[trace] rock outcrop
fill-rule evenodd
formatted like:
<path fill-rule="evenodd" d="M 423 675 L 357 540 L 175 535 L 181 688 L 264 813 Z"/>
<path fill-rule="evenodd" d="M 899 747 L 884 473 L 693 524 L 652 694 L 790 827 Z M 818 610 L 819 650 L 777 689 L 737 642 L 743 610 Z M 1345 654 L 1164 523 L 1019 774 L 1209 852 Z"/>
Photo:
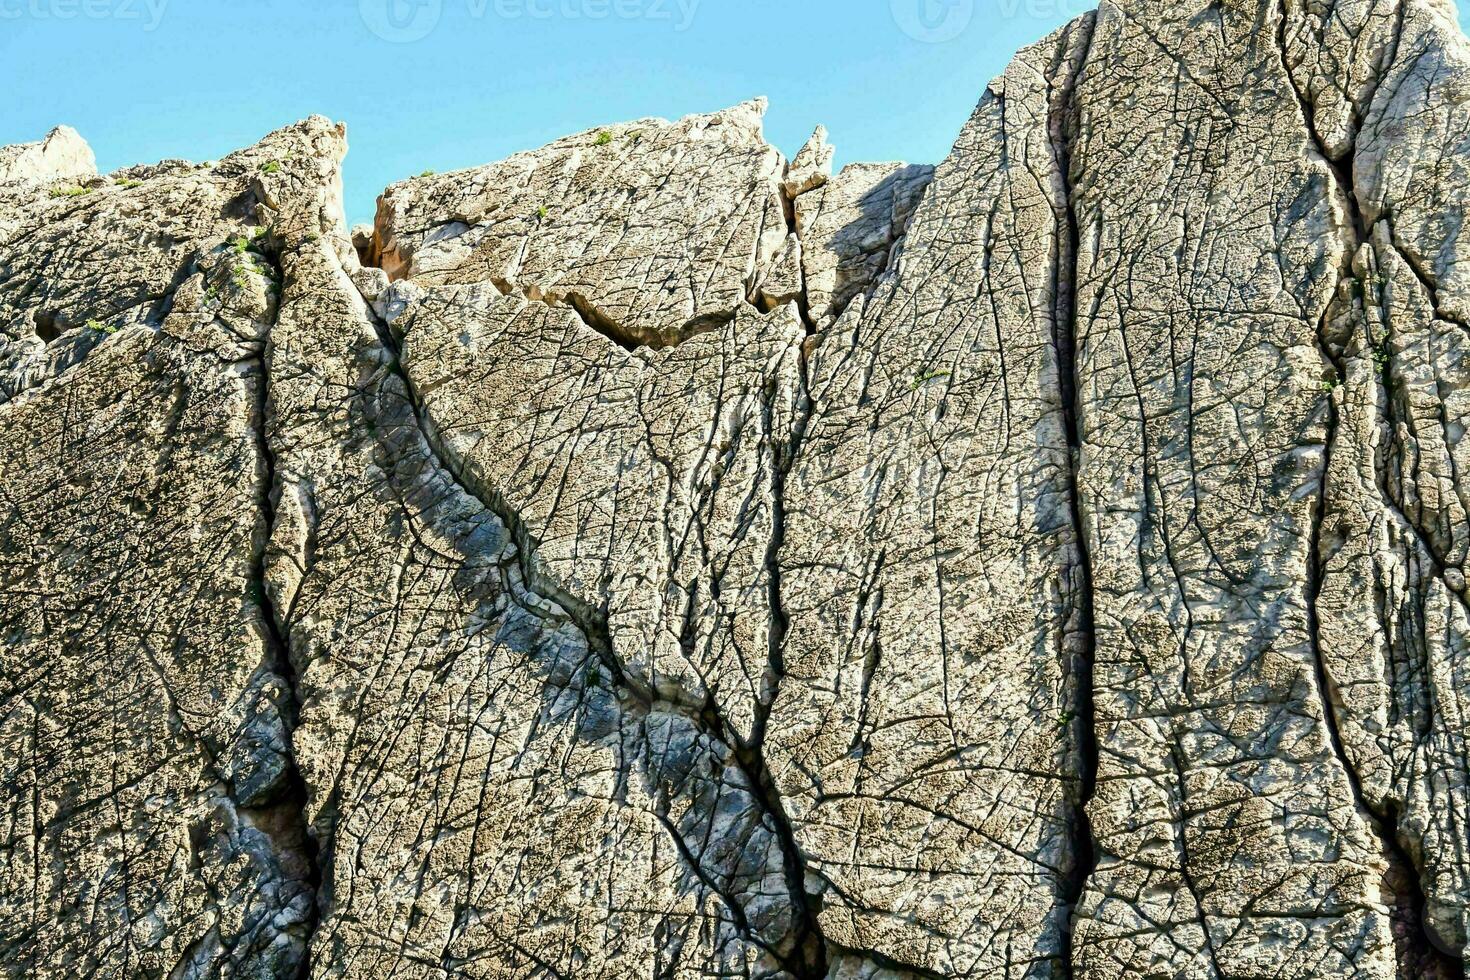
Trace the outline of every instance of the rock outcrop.
<path fill-rule="evenodd" d="M 203 978 L 1214 978 L 1461 978 L 1470 941 L 1470 537 L 1467 332 L 1470 328 L 1470 51 L 1445 0 L 1201 4 L 1113 0 L 1016 56 L 938 167 L 834 163 L 824 129 L 789 162 L 761 136 L 762 101 L 705 116 L 609 125 L 479 169 L 411 179 L 386 189 L 374 228 L 348 230 L 340 201 L 345 129 L 314 117 L 206 166 L 173 161 L 102 175 L 73 131 L 0 151 L 0 965 L 7 976 Z"/>
<path fill-rule="evenodd" d="M 51 183 L 64 180 L 88 180 L 96 176 L 95 158 L 89 146 L 75 130 L 66 126 L 58 126 L 39 142 L 0 147 L 0 185 Z"/>

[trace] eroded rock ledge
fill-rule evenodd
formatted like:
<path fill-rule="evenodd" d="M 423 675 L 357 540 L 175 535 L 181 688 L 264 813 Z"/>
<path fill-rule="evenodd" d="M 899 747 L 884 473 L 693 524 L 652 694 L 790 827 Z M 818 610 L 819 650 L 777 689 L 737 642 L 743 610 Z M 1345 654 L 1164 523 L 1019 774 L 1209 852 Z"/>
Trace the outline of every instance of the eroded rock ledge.
<path fill-rule="evenodd" d="M 1470 50 L 1442 0 L 1361 0 L 1324 10 L 1287 0 L 1221 6 L 1129 0 L 1104 6 L 1026 50 L 991 84 L 942 165 L 833 164 L 823 129 L 789 162 L 762 138 L 760 100 L 709 115 L 606 126 L 479 169 L 413 178 L 384 191 L 375 227 L 348 231 L 339 195 L 345 128 L 313 117 L 212 164 L 167 161 L 103 176 L 70 129 L 0 151 L 0 758 L 0 964 L 7 975 L 44 977 L 459 978 L 1462 978 L 1470 930 L 1470 616 L 1466 468 Z"/>

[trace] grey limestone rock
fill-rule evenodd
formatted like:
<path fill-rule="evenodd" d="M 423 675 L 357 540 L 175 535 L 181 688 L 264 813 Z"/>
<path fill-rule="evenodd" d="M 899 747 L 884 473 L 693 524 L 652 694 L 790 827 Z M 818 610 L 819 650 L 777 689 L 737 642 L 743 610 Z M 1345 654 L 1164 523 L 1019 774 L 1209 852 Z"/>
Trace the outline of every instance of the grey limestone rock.
<path fill-rule="evenodd" d="M 1465 202 L 1470 189 L 1470 50 L 1445 0 L 1107 1 L 1022 53 L 989 86 L 942 164 L 834 164 L 824 129 L 789 162 L 762 137 L 763 100 L 707 115 L 606 126 L 479 169 L 409 179 L 386 189 L 374 227 L 348 228 L 340 200 L 345 128 L 315 116 L 209 165 L 169 161 L 101 176 L 71 130 L 0 151 L 0 964 L 5 976 L 204 978 L 745 978 L 749 980 L 1462 978 L 1470 938 L 1470 536 Z"/>

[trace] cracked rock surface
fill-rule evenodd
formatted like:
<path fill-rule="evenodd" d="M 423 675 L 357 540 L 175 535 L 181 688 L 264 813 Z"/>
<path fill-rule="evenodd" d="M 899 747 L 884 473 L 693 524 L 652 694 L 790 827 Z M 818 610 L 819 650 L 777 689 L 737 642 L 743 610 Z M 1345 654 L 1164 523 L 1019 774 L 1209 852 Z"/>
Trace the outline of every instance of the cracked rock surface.
<path fill-rule="evenodd" d="M 410 179 L 385 190 L 374 228 L 348 229 L 340 205 L 345 128 L 315 116 L 205 166 L 172 160 L 98 176 L 86 143 L 66 127 L 0 154 L 0 972 L 12 977 L 897 980 L 936 978 L 1460 979 L 1470 939 L 1470 503 L 1466 472 L 1470 51 L 1445 0 L 1108 1 L 1015 57 L 937 167 L 834 163 L 821 127 L 789 163 L 761 134 L 762 100 L 709 115 L 608 125 L 479 169 Z"/>

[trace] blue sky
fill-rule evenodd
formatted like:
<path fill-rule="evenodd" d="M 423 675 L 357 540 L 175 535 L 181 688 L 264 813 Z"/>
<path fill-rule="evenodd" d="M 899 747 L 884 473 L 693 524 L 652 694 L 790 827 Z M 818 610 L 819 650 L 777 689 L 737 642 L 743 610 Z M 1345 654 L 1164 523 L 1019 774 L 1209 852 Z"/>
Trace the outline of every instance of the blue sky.
<path fill-rule="evenodd" d="M 348 214 L 352 221 L 370 220 L 377 193 L 390 182 L 429 169 L 442 171 L 489 162 L 581 129 L 642 116 L 672 117 L 724 107 L 761 94 L 771 98 L 766 136 L 790 156 L 818 122 L 827 125 L 841 162 L 896 159 L 935 163 L 944 156 L 987 82 L 1015 52 L 1093 5 L 1092 0 L 312 0 L 0 0 L 0 91 L 9 92 L 0 125 L 0 144 L 36 139 L 58 122 L 73 125 L 91 142 L 103 170 L 165 158 L 212 159 L 312 112 L 348 122 L 351 150 L 345 173 Z"/>

